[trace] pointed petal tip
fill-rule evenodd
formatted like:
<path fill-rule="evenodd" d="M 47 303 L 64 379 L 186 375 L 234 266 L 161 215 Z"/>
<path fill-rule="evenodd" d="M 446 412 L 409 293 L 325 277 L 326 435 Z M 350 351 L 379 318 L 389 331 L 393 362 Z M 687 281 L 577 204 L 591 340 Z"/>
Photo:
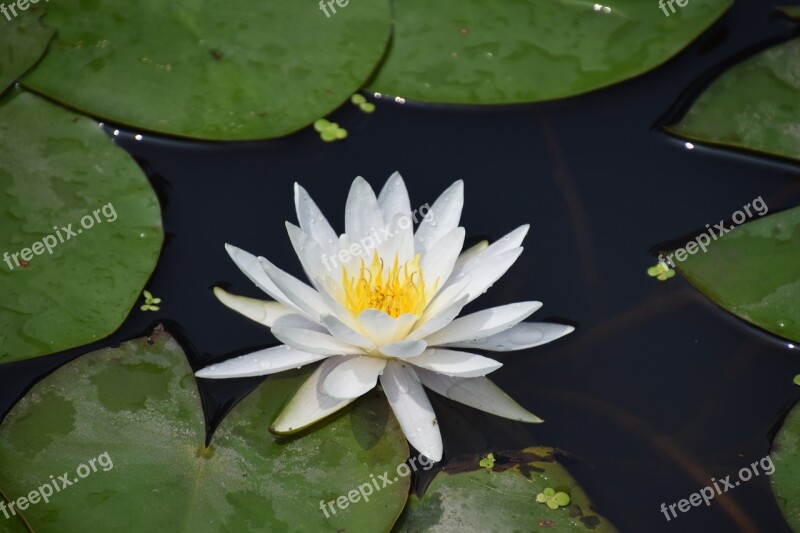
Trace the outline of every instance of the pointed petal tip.
<path fill-rule="evenodd" d="M 443 456 L 443 450 L 429 450 L 419 452 L 426 457 L 432 462 L 437 463 L 441 461 Z"/>
<path fill-rule="evenodd" d="M 194 373 L 195 377 L 209 379 L 214 378 L 213 372 L 210 372 L 208 367 L 206 367 Z"/>
<path fill-rule="evenodd" d="M 212 290 L 213 293 L 215 297 L 219 300 L 221 300 L 225 298 L 225 296 L 230 294 L 222 288 L 218 286 L 214 286 Z"/>

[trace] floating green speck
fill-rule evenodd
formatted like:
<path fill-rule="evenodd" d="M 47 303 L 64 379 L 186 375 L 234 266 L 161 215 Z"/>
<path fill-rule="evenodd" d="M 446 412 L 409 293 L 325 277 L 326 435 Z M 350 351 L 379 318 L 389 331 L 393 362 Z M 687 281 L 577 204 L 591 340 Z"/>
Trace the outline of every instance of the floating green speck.
<path fill-rule="evenodd" d="M 537 494 L 536 499 L 537 502 L 546 504 L 549 508 L 554 510 L 569 505 L 571 500 L 569 495 L 565 492 L 561 491 L 557 492 L 549 487 Z"/>
<path fill-rule="evenodd" d="M 161 302 L 161 298 L 156 298 L 148 291 L 144 289 L 143 294 L 146 303 L 139 308 L 143 311 L 157 311 L 161 308 L 152 304 L 157 304 Z"/>
<path fill-rule="evenodd" d="M 331 124 L 332 123 L 325 119 L 318 119 L 318 120 L 314 122 L 314 129 L 319 132 L 321 132 L 329 128 L 330 128 Z"/>
<path fill-rule="evenodd" d="M 364 102 L 359 105 L 360 109 L 365 113 L 373 113 L 375 110 L 375 105 L 372 103 L 368 102 Z"/>
<path fill-rule="evenodd" d="M 358 93 L 351 95 L 351 102 L 356 105 L 358 105 L 362 104 L 366 102 L 366 98 L 362 95 Z"/>
<path fill-rule="evenodd" d="M 647 269 L 648 276 L 655 277 L 661 281 L 667 280 L 675 275 L 675 271 L 670 268 L 666 263 L 660 262 L 658 264 Z"/>
<path fill-rule="evenodd" d="M 346 129 L 342 128 L 336 123 L 324 119 L 320 119 L 315 122 L 314 127 L 320 134 L 321 139 L 326 142 L 331 142 L 337 140 L 343 140 L 349 135 Z"/>
<path fill-rule="evenodd" d="M 495 458 L 492 452 L 486 455 L 487 456 L 479 461 L 479 466 L 486 469 L 491 470 L 495 463 Z"/>
<path fill-rule="evenodd" d="M 797 385 L 800 385 L 800 374 L 796 375 L 795 375 L 793 379 L 793 383 Z"/>

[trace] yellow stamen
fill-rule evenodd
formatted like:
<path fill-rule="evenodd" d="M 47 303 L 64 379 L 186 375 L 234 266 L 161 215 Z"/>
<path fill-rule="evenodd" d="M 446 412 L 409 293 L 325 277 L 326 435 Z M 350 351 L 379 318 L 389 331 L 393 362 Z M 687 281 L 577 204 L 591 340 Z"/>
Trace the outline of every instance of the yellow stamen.
<path fill-rule="evenodd" d="M 427 301 L 424 277 L 420 265 L 420 254 L 400 267 L 397 253 L 390 269 L 386 272 L 383 261 L 375 251 L 369 269 L 362 258 L 359 277 L 349 278 L 346 269 L 342 266 L 342 286 L 344 290 L 344 305 L 349 312 L 355 316 L 365 309 L 376 309 L 382 311 L 395 318 L 405 313 L 420 315 L 425 308 Z"/>

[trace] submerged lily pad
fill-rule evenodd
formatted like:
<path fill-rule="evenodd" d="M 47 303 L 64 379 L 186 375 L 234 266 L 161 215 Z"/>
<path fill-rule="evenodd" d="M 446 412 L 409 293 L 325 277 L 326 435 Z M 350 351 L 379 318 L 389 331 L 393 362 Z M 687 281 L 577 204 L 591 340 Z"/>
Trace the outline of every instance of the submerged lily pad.
<path fill-rule="evenodd" d="M 775 437 L 770 455 L 774 466 L 774 471 L 770 479 L 772 489 L 782 513 L 792 530 L 796 531 L 800 530 L 800 410 L 796 404 L 785 419 L 783 425 Z"/>
<path fill-rule="evenodd" d="M 675 261 L 676 267 L 691 283 L 713 301 L 728 311 L 772 333 L 800 343 L 800 206 L 737 226 L 721 237 L 719 228 L 713 233 L 719 237 L 707 245 L 705 254 L 694 245 L 695 253 L 680 261 Z"/>
<path fill-rule="evenodd" d="M 577 483 L 555 459 L 551 448 L 533 447 L 517 452 L 496 454 L 497 462 L 491 470 L 479 466 L 479 457 L 473 456 L 451 463 L 433 479 L 421 500 L 413 494 L 398 524 L 398 532 L 421 532 L 486 531 L 488 527 L 492 531 L 583 531 L 606 532 L 617 531 L 606 519 L 594 511 L 586 495 Z M 537 496 L 547 489 L 559 494 L 559 502 L 565 505 L 555 509 L 537 501 Z"/>
<path fill-rule="evenodd" d="M 800 39 L 795 38 L 782 44 L 772 47 L 738 64 L 724 73 L 708 87 L 679 122 L 666 129 L 689 139 L 756 151 L 800 160 L 800 62 Z"/>
<path fill-rule="evenodd" d="M 665 62 L 686 46 L 728 9 L 733 0 L 695 0 L 666 17 L 655 2 L 636 0 L 570 1 L 556 0 L 499 0 L 495 1 L 469 0 L 455 4 L 422 0 L 395 1 L 395 33 L 388 56 L 370 87 L 374 91 L 426 102 L 476 104 L 500 104 L 537 101 L 568 97 L 610 85 L 646 72 Z"/>
<path fill-rule="evenodd" d="M 9 21 L 4 16 L 0 15 L 0 23 L 2 27 L 0 34 L 0 94 L 4 91 L 37 62 L 45 51 L 54 33 L 53 29 L 47 28 L 41 24 L 39 19 L 44 9 L 28 3 L 30 11 L 17 11 L 18 16 Z"/>
<path fill-rule="evenodd" d="M 4 153 L 0 161 L 0 292 L 0 362 L 13 361 L 51 353 L 92 342 L 110 334 L 123 322 L 155 266 L 163 238 L 158 201 L 148 181 L 132 158 L 113 144 L 94 121 L 76 115 L 33 95 L 15 90 L 0 101 L 0 140 Z"/>
<path fill-rule="evenodd" d="M 280 442 L 267 428 L 283 405 L 309 372 L 296 372 L 267 380 L 226 417 L 206 449 L 204 419 L 196 382 L 179 346 L 170 336 L 164 333 L 128 342 L 117 349 L 103 349 L 72 361 L 39 383 L 14 408 L 0 427 L 0 490 L 14 501 L 52 482 L 63 474 L 71 485 L 54 490 L 47 503 L 40 501 L 21 511 L 34 531 L 109 531 L 134 529 L 138 531 L 388 531 L 404 506 L 409 484 L 407 477 L 372 494 L 370 501 L 351 503 L 327 519 L 320 509 L 321 503 L 344 495 L 408 459 L 408 445 L 385 400 L 375 393 L 358 401 L 350 411 L 305 436 Z"/>
<path fill-rule="evenodd" d="M 24 85 L 88 114 L 141 129 L 200 139 L 225 140 L 259 139 L 286 135 L 306 126 L 340 106 L 366 81 L 384 53 L 390 33 L 389 0 L 353 0 L 341 7 L 334 1 L 327 18 L 317 3 L 231 0 L 222 4 L 214 0 L 189 0 L 178 2 L 143 2 L 132 7 L 113 0 L 59 0 L 49 4 L 46 23 L 59 31 L 47 55 L 23 81 Z"/>

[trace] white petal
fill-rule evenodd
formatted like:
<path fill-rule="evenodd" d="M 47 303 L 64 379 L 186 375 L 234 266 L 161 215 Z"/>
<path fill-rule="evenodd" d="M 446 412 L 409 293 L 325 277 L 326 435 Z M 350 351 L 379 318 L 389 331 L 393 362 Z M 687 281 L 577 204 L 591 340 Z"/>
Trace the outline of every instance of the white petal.
<path fill-rule="evenodd" d="M 290 314 L 277 318 L 272 327 L 296 328 L 324 333 L 327 333 L 326 328 L 320 324 L 312 321 L 304 316 L 297 313 Z"/>
<path fill-rule="evenodd" d="M 336 234 L 325 217 L 303 187 L 296 183 L 294 184 L 295 199 L 295 205 L 299 224 L 303 231 L 318 243 L 325 251 L 329 255 L 335 254 L 337 239 Z"/>
<path fill-rule="evenodd" d="M 341 341 L 326 333 L 296 328 L 277 327 L 273 327 L 271 331 L 274 336 L 283 343 L 301 351 L 323 355 L 325 356 L 347 354 L 361 354 L 364 350 Z"/>
<path fill-rule="evenodd" d="M 321 382 L 322 392 L 334 398 L 343 399 L 357 398 L 372 389 L 377 383 L 378 377 L 386 365 L 387 360 L 368 356 L 351 356 L 339 357 L 325 379 Z"/>
<path fill-rule="evenodd" d="M 416 325 L 416 328 L 428 322 L 466 296 L 470 302 L 467 291 L 472 281 L 469 275 L 465 274 L 458 280 L 446 283 L 444 287 L 436 293 L 435 297 L 428 303 L 422 315 Z"/>
<path fill-rule="evenodd" d="M 427 250 L 422 256 L 420 264 L 421 269 L 424 276 L 426 287 L 433 287 L 435 283 L 439 290 L 445 285 L 453 269 L 455 263 L 463 246 L 465 231 L 463 227 L 459 227 L 454 229 L 436 242 L 433 247 Z"/>
<path fill-rule="evenodd" d="M 421 355 L 410 360 L 412 364 L 435 372 L 453 376 L 466 377 L 474 377 L 483 376 L 501 367 L 502 363 L 489 358 L 468 352 L 432 348 L 427 350 Z"/>
<path fill-rule="evenodd" d="M 393 262 L 396 255 L 401 266 L 414 257 L 414 247 L 413 222 L 410 215 L 406 215 L 398 214 L 388 222 L 386 228 L 377 232 L 378 252 L 380 257 L 389 262 Z"/>
<path fill-rule="evenodd" d="M 327 276 L 335 276 L 340 275 L 340 269 L 336 270 L 330 256 L 325 253 L 325 249 L 323 248 L 300 228 L 287 221 L 285 224 L 290 241 L 299 260 L 309 280 L 321 279 Z M 315 287 L 319 290 L 321 287 Z"/>
<path fill-rule="evenodd" d="M 518 227 L 499 239 L 493 242 L 484 250 L 483 255 L 490 257 L 496 256 L 513 249 L 519 247 L 522 243 L 530 228 L 530 224 L 525 224 Z"/>
<path fill-rule="evenodd" d="M 529 230 L 529 225 L 525 224 L 515 229 L 479 252 L 474 254 L 466 260 L 459 260 L 451 275 L 451 280 L 455 281 L 468 274 L 474 279 L 468 290 L 472 301 L 485 291 L 510 268 L 522 252 L 522 248 L 519 246 Z"/>
<path fill-rule="evenodd" d="M 443 446 L 436 416 L 424 390 L 412 368 L 406 364 L 389 360 L 380 378 L 381 384 L 391 407 L 408 441 L 421 453 L 433 461 L 440 461 L 443 453 Z"/>
<path fill-rule="evenodd" d="M 503 276 L 519 257 L 523 249 L 518 247 L 495 256 L 487 258 L 477 258 L 472 261 L 477 263 L 471 268 L 465 268 L 458 275 L 452 274 L 450 283 L 455 283 L 459 281 L 461 276 L 469 275 L 471 279 L 464 292 L 469 295 L 470 301 L 472 301 L 487 291 L 499 278 Z"/>
<path fill-rule="evenodd" d="M 218 300 L 226 306 L 250 319 L 270 327 L 272 326 L 277 318 L 290 314 L 296 313 L 295 309 L 286 306 L 278 302 L 255 299 L 237 295 L 230 293 L 219 287 L 214 287 L 213 291 Z"/>
<path fill-rule="evenodd" d="M 475 253 L 471 257 L 465 258 L 459 262 L 459 267 L 464 267 L 468 270 L 474 267 L 477 262 L 485 262 L 501 254 L 520 246 L 530 228 L 529 223 L 518 227 L 494 242 Z M 461 270 L 456 269 L 455 274 Z"/>
<path fill-rule="evenodd" d="M 483 240 L 465 250 L 460 254 L 453 269 L 454 273 L 459 271 L 466 263 L 483 251 L 489 246 L 489 242 L 487 240 Z"/>
<path fill-rule="evenodd" d="M 379 346 L 387 345 L 402 340 L 407 336 L 417 319 L 416 315 L 409 313 L 405 313 L 395 318 L 391 317 L 385 312 L 374 309 L 365 309 L 358 316 L 358 321 L 361 327 L 363 334 Z"/>
<path fill-rule="evenodd" d="M 253 255 L 237 247 L 226 243 L 225 248 L 230 257 L 241 271 L 258 287 L 276 300 L 292 308 L 297 309 L 267 275 L 258 259 Z"/>
<path fill-rule="evenodd" d="M 398 215 L 410 216 L 411 210 L 409 196 L 403 179 L 399 172 L 394 172 L 387 181 L 378 196 L 377 200 L 382 213 L 384 222 L 387 223 L 392 220 Z"/>
<path fill-rule="evenodd" d="M 329 396 L 318 390 L 322 381 L 325 377 L 337 358 L 328 358 L 315 370 L 297 391 L 290 401 L 286 405 L 270 427 L 270 431 L 280 434 L 290 434 L 295 433 L 332 414 L 353 402 L 355 398 L 341 400 Z"/>
<path fill-rule="evenodd" d="M 356 330 L 360 327 L 357 319 L 350 314 L 335 296 L 335 293 L 331 291 L 320 291 L 320 296 L 335 317 L 336 317 L 350 329 Z M 343 294 L 343 290 L 341 288 L 341 282 L 339 281 L 336 285 Z M 314 284 L 321 284 L 322 280 L 316 280 Z"/>
<path fill-rule="evenodd" d="M 280 345 L 230 359 L 226 361 L 208 366 L 195 373 L 197 377 L 214 379 L 258 376 L 276 373 L 293 368 L 297 368 L 329 356 L 300 351 L 284 345 Z"/>
<path fill-rule="evenodd" d="M 345 212 L 345 225 L 346 233 L 352 243 L 358 242 L 384 227 L 383 217 L 373 190 L 363 178 L 359 176 L 352 183 L 346 203 Z"/>
<path fill-rule="evenodd" d="M 428 344 L 432 346 L 482 338 L 490 336 L 510 328 L 525 319 L 542 306 L 541 302 L 521 302 L 492 308 L 476 312 L 453 320 L 449 325 L 426 337 Z"/>
<path fill-rule="evenodd" d="M 387 345 L 380 348 L 380 353 L 390 357 L 395 357 L 403 359 L 408 358 L 413 358 L 422 354 L 427 347 L 427 343 L 421 340 L 406 340 L 396 343 Z"/>
<path fill-rule="evenodd" d="M 448 347 L 468 348 L 503 352 L 521 350 L 545 344 L 564 336 L 574 331 L 574 327 L 566 325 L 551 323 L 522 322 L 502 332 L 483 338 L 471 341 L 448 343 Z"/>
<path fill-rule="evenodd" d="M 264 257 L 259 257 L 258 260 L 269 278 L 278 288 L 282 295 L 284 293 L 288 301 L 310 319 L 318 322 L 320 316 L 331 313 L 332 310 L 328 307 L 318 291 L 293 276 L 278 268 Z"/>
<path fill-rule="evenodd" d="M 324 315 L 320 320 L 327 330 L 336 338 L 346 343 L 366 349 L 371 350 L 375 348 L 374 343 L 356 331 L 349 327 L 336 317 L 332 315 Z"/>
<path fill-rule="evenodd" d="M 464 188 L 462 180 L 458 180 L 442 193 L 431 208 L 415 233 L 415 250 L 420 253 L 427 250 L 440 239 L 458 226 L 460 219 L 464 201 Z"/>
<path fill-rule="evenodd" d="M 468 302 L 468 296 L 464 296 L 440 312 L 435 314 L 433 317 L 426 321 L 419 320 L 413 331 L 408 335 L 407 339 L 421 339 L 443 328 L 452 322 L 459 314 L 463 308 Z"/>
<path fill-rule="evenodd" d="M 423 385 L 446 397 L 463 404 L 504 418 L 530 423 L 540 423 L 544 421 L 526 410 L 487 378 L 483 377 L 471 378 L 462 378 L 443 375 L 423 369 L 415 369 Z"/>

